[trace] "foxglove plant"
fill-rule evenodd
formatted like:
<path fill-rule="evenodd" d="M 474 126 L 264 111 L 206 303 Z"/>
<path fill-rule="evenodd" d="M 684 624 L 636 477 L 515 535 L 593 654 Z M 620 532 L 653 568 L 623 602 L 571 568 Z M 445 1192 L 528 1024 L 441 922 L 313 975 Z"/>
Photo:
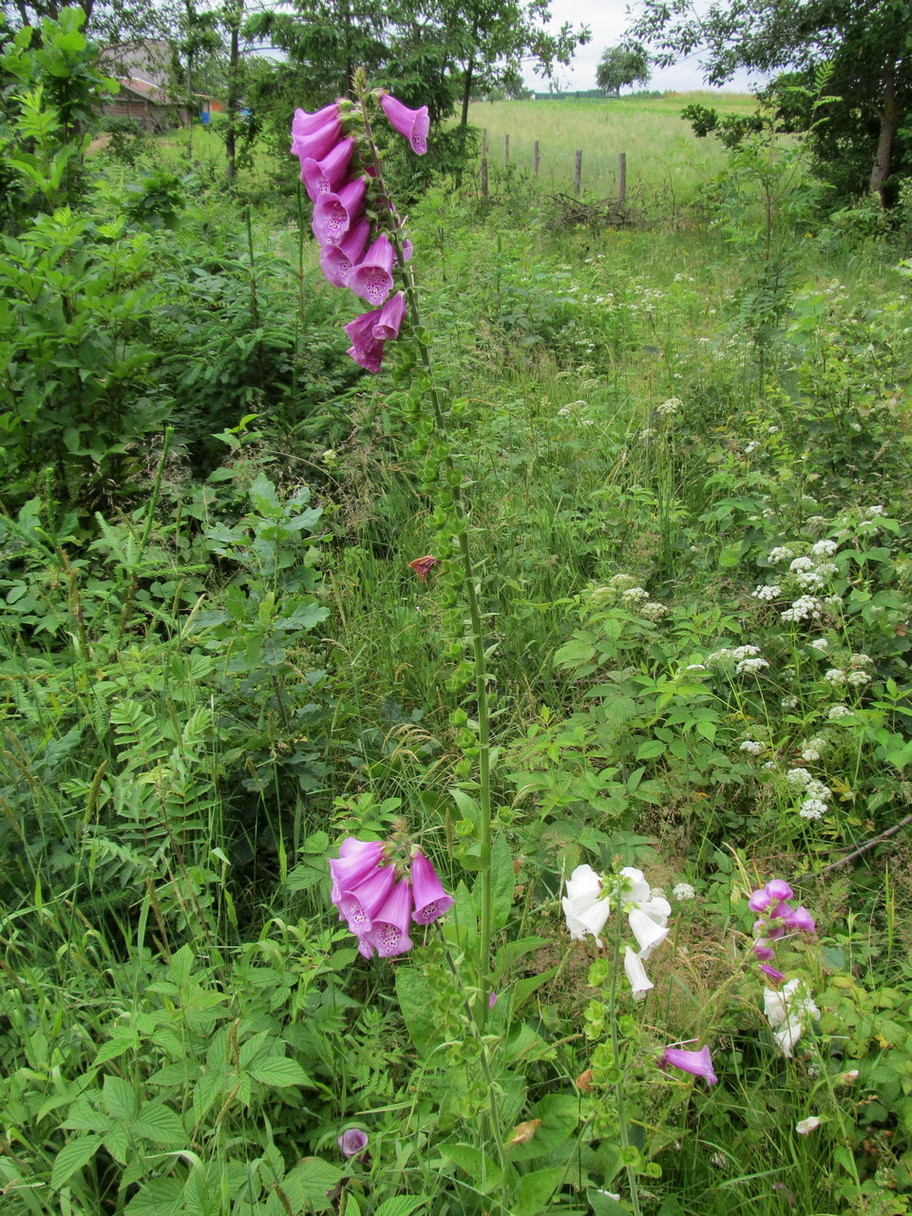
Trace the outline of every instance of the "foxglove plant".
<path fill-rule="evenodd" d="M 664 1049 L 659 1060 L 659 1067 L 664 1068 L 671 1066 L 704 1079 L 709 1086 L 716 1084 L 718 1079 L 713 1067 L 709 1048 L 704 1046 L 698 1050 L 689 1049 L 682 1047 L 668 1047 Z"/>

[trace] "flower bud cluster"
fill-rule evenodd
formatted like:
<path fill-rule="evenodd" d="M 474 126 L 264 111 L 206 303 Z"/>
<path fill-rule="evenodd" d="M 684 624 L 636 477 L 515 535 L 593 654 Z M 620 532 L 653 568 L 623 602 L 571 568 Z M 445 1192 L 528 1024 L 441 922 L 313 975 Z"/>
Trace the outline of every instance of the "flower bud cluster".
<path fill-rule="evenodd" d="M 352 344 L 348 353 L 359 365 L 372 372 L 380 371 L 386 341 L 397 338 L 407 309 L 403 292 L 393 293 L 395 264 L 407 261 L 411 255 L 410 241 L 397 239 L 396 243 L 366 215 L 371 169 L 360 166 L 355 135 L 346 134 L 346 126 L 353 113 L 351 102 L 340 100 L 310 114 L 298 108 L 293 118 L 291 153 L 300 159 L 302 181 L 314 205 L 312 227 L 320 249 L 320 265 L 327 279 L 335 286 L 346 288 L 375 307 L 344 326 Z M 384 91 L 379 102 L 392 126 L 407 138 L 417 154 L 424 154 L 429 120 L 427 106 L 413 111 Z M 388 199 L 383 199 L 379 211 L 397 237 L 401 225 Z"/>
<path fill-rule="evenodd" d="M 412 849 L 407 874 L 401 875 L 401 868 L 392 859 L 393 843 L 367 842 L 349 836 L 342 842 L 339 858 L 329 860 L 332 882 L 331 898 L 339 912 L 339 919 L 347 921 L 349 929 L 357 937 L 359 952 L 366 958 L 372 958 L 375 952 L 381 957 L 390 957 L 408 952 L 413 944 L 409 936 L 410 922 L 423 926 L 432 922 L 449 910 L 455 900 L 445 892 L 432 864 L 420 849 Z"/>

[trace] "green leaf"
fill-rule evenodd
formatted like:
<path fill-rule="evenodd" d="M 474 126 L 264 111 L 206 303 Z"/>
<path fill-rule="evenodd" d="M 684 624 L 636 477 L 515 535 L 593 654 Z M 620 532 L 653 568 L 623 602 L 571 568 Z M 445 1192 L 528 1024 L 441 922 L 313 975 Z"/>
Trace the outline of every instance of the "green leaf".
<path fill-rule="evenodd" d="M 133 1087 L 124 1079 L 113 1075 L 109 1075 L 104 1077 L 103 1086 L 103 1103 L 108 1114 L 115 1120 L 132 1120 L 138 1112 L 139 1106 L 139 1099 Z"/>
<path fill-rule="evenodd" d="M 286 1175 L 282 1183 L 282 1188 L 292 1205 L 293 1210 L 298 1211 L 308 1206 L 317 1211 L 329 1210 L 333 1206 L 327 1196 L 332 1193 L 342 1177 L 342 1172 L 335 1166 L 318 1158 L 309 1157 L 304 1159 Z"/>
<path fill-rule="evenodd" d="M 628 1210 L 617 1200 L 608 1195 L 604 1190 L 589 1188 L 585 1194 L 595 1216 L 629 1216 Z"/>
<path fill-rule="evenodd" d="M 171 1177 L 158 1177 L 145 1182 L 138 1193 L 129 1203 L 124 1210 L 124 1216 L 185 1216 L 183 1194 L 184 1184 L 182 1180 Z"/>
<path fill-rule="evenodd" d="M 312 1080 L 296 1061 L 280 1056 L 267 1056 L 254 1060 L 249 1067 L 249 1073 L 255 1080 L 275 1088 L 294 1086 L 312 1086 Z"/>
<path fill-rule="evenodd" d="M 469 1177 L 475 1187 L 484 1193 L 489 1192 L 500 1183 L 503 1171 L 493 1160 L 479 1148 L 465 1144 L 445 1144 L 440 1147 L 441 1152 Z"/>
<path fill-rule="evenodd" d="M 517 1188 L 511 1210 L 511 1216 L 536 1216 L 547 1209 L 555 1187 L 560 1183 L 564 1175 L 564 1167 L 560 1166 L 535 1171 L 522 1177 Z"/>
<path fill-rule="evenodd" d="M 133 1122 L 132 1129 L 135 1135 L 162 1147 L 173 1149 L 183 1147 L 187 1144 L 188 1138 L 180 1117 L 174 1110 L 160 1102 L 147 1102 L 142 1105 L 138 1118 Z"/>
<path fill-rule="evenodd" d="M 663 754 L 666 749 L 665 743 L 658 739 L 649 739 L 641 743 L 637 750 L 636 757 L 637 760 L 655 759 Z"/>
<path fill-rule="evenodd" d="M 57 1153 L 51 1173 L 51 1187 L 56 1190 L 61 1188 L 72 1175 L 91 1160 L 102 1143 L 102 1136 L 93 1134 L 69 1142 Z"/>
<path fill-rule="evenodd" d="M 438 1027 L 435 1012 L 437 993 L 420 972 L 408 967 L 397 967 L 395 975 L 396 994 L 411 1042 L 420 1055 L 428 1056 L 436 1045 L 438 1036 Z"/>
<path fill-rule="evenodd" d="M 425 1197 L 419 1196 L 402 1195 L 389 1198 L 383 1201 L 375 1211 L 374 1216 L 409 1216 L 428 1202 Z"/>

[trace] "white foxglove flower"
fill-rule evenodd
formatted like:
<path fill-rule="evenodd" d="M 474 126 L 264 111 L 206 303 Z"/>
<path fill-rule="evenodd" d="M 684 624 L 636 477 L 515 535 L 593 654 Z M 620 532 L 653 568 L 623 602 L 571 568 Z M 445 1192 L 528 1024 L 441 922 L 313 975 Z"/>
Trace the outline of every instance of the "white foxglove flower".
<path fill-rule="evenodd" d="M 602 879 L 588 864 L 575 868 L 568 881 L 562 904 L 571 937 L 578 941 L 590 934 L 595 937 L 598 946 L 602 945 L 599 935 L 611 911 L 610 900 L 602 893 Z"/>
<path fill-rule="evenodd" d="M 777 990 L 764 988 L 764 1012 L 773 1032 L 773 1036 L 782 1054 L 791 1058 L 793 1048 L 800 1038 L 807 1020 L 820 1017 L 820 1012 L 801 981 L 797 978 L 789 981 Z"/>
<path fill-rule="evenodd" d="M 654 987 L 646 975 L 640 955 L 636 953 L 629 947 L 625 947 L 624 960 L 625 975 L 630 983 L 634 999 L 640 1000 L 644 999 L 646 992 Z"/>

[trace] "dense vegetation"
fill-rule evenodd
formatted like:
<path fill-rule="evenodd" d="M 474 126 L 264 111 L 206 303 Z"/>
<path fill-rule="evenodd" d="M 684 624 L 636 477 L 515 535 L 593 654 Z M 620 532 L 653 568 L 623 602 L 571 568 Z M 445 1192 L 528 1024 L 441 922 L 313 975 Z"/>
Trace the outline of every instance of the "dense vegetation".
<path fill-rule="evenodd" d="M 63 14 L 37 55 L 26 39 L 4 50 L 4 204 L 0 290 L 0 462 L 0 684 L 4 696 L 0 836 L 0 1187 L 4 1216 L 274 1216 L 330 1210 L 353 1216 L 824 1214 L 902 1216 L 912 1200 L 912 850 L 909 843 L 910 372 L 909 215 L 864 197 L 831 214 L 804 141 L 763 126 L 726 155 L 691 136 L 671 102 L 483 108 L 475 122 L 495 133 L 560 119 L 562 146 L 595 149 L 586 131 L 628 114 L 640 148 L 669 148 L 654 176 L 636 154 L 626 205 L 492 163 L 485 197 L 473 172 L 441 177 L 407 206 L 422 313 L 369 376 L 345 354 L 353 297 L 323 279 L 294 160 L 258 159 L 226 194 L 224 154 L 197 132 L 188 150 L 125 131 L 89 154 L 88 103 L 106 87 L 77 21 Z M 328 861 L 348 836 L 426 852 L 455 901 L 400 957 L 364 959 L 333 905 Z M 594 907 L 579 865 L 602 873 L 606 896 L 628 872 L 624 905 L 574 941 Z M 391 144 L 390 189 L 417 190 L 401 148 Z M 627 955 L 632 933 L 650 935 L 646 988 Z"/>

